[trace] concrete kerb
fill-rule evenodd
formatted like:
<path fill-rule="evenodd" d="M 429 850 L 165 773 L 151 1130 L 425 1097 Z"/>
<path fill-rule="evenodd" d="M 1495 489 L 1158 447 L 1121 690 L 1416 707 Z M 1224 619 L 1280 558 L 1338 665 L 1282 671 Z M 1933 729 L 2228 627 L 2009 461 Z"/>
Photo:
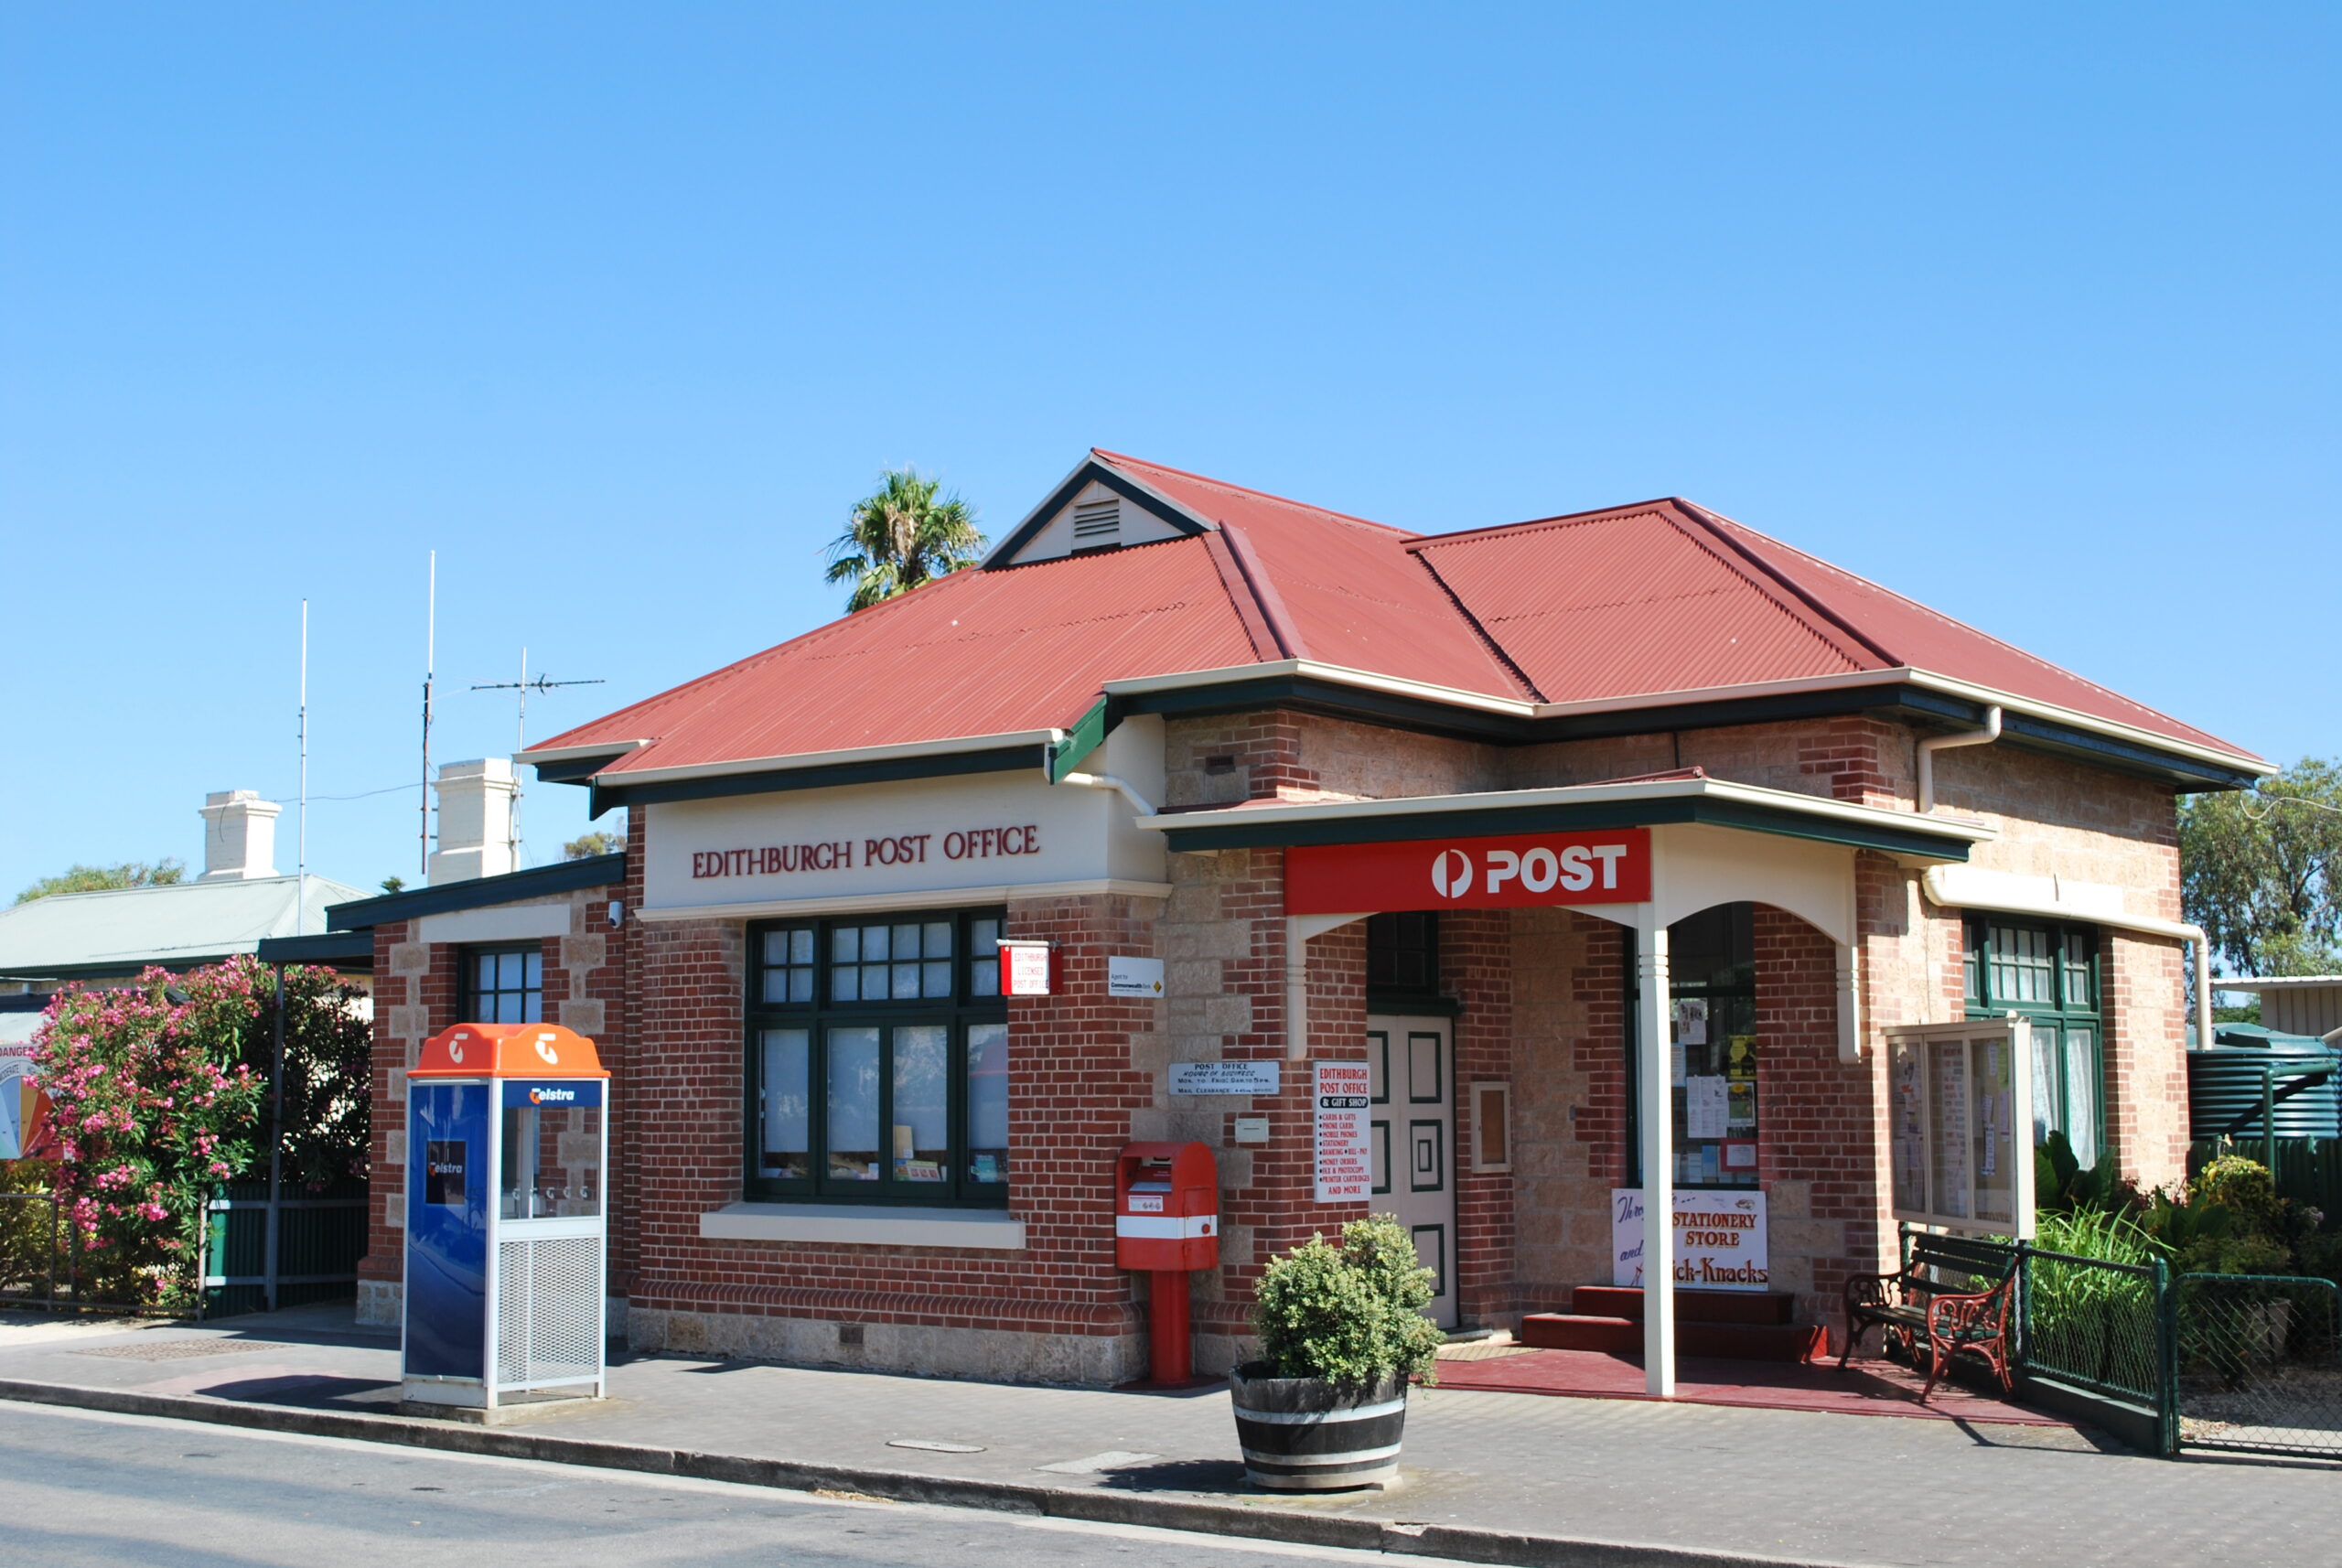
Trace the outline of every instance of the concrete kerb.
<path fill-rule="evenodd" d="M 898 1471 L 751 1457 L 547 1435 L 522 1430 L 438 1423 L 414 1418 L 262 1405 L 72 1385 L 0 1380 L 0 1399 L 467 1454 L 682 1477 L 799 1491 L 855 1494 L 886 1500 L 1011 1512 L 1062 1519 L 1527 1568 L 1839 1568 L 1812 1560 L 1713 1552 L 1653 1544 L 1571 1539 L 1433 1524 L 1418 1527 L 1268 1507 L 1241 1507 L 1138 1494 L 933 1477 Z"/>

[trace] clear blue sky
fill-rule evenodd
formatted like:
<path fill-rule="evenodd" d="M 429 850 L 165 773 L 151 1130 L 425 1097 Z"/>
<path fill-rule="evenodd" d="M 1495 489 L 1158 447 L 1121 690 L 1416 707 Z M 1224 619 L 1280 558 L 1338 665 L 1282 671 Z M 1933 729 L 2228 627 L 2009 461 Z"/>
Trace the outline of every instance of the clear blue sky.
<path fill-rule="evenodd" d="M 312 791 L 323 798 L 398 786 L 414 777 L 425 549 L 440 552 L 441 757 L 510 750 L 511 700 L 463 690 L 518 667 L 609 681 L 532 703 L 538 737 L 807 628 L 836 613 L 819 550 L 886 463 L 940 470 L 1004 530 L 1093 443 L 1426 531 L 1477 526 L 1665 493 L 1684 493 L 2279 759 L 2338 752 L 2335 635 L 2342 11 L 2321 7 L 937 7 L 13 5 L 0 10 L 0 528 L 7 581 L 0 897 L 70 862 L 199 855 L 200 795 L 236 786 L 292 799 L 297 601 L 312 600 Z M 413 791 L 312 806 L 311 867 L 361 885 L 416 869 Z M 582 792 L 542 788 L 527 823 L 536 858 L 583 828 Z"/>

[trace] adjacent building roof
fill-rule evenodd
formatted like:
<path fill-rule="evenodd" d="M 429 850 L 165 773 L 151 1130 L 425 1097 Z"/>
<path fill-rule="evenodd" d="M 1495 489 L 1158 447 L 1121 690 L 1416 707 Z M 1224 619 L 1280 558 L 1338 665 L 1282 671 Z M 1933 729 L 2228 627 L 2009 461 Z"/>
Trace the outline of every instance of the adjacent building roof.
<path fill-rule="evenodd" d="M 2004 703 L 2012 742 L 2084 752 L 2194 785 L 2236 783 L 2267 770 L 2252 754 L 1689 501 L 1674 499 L 1429 537 L 1101 450 L 1094 451 L 983 563 L 560 736 L 523 754 L 547 778 L 592 782 L 613 799 L 661 799 L 647 788 L 736 775 L 885 761 L 932 768 L 935 757 L 983 746 L 1004 767 L 1078 722 L 1104 695 L 1132 710 L 1186 711 L 1284 699 L 1514 742 L 1762 716 L 1749 703 L 1795 699 L 1801 712 L 1898 709 L 1922 721 L 1958 727 Z M 1039 555 L 1047 523 L 1080 498 L 1112 494 L 1149 512 L 1157 541 L 1089 553 Z"/>
<path fill-rule="evenodd" d="M 0 976 L 38 979 L 73 978 L 133 973 L 152 964 L 177 970 L 256 950 L 262 940 L 327 930 L 327 907 L 364 897 L 359 889 L 315 875 L 201 880 L 168 886 L 48 896 L 0 909 Z"/>

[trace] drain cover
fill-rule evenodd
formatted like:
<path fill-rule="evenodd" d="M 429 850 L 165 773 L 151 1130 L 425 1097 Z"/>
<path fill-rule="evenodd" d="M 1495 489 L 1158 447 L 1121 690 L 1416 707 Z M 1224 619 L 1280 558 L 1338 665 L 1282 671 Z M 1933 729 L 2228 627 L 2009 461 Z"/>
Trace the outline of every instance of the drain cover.
<path fill-rule="evenodd" d="M 145 1361 L 161 1361 L 246 1352 L 282 1347 L 258 1342 L 209 1339 L 177 1339 L 83 1348 L 72 1353 L 88 1356 Z"/>
<path fill-rule="evenodd" d="M 900 1448 L 957 1454 L 969 1454 L 985 1452 L 984 1446 L 938 1440 L 908 1438 L 889 1440 L 886 1445 Z"/>

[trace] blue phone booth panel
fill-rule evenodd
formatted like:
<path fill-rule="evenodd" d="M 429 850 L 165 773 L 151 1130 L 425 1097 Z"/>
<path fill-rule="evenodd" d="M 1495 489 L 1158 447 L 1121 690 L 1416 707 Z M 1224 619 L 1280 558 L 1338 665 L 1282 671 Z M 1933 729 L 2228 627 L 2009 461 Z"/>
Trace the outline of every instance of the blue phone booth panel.
<path fill-rule="evenodd" d="M 410 1084 L 407 1202 L 405 1369 L 412 1376 L 484 1377 L 487 1230 L 497 1173 L 489 1168 L 489 1087 L 483 1083 L 425 1083 Z"/>

